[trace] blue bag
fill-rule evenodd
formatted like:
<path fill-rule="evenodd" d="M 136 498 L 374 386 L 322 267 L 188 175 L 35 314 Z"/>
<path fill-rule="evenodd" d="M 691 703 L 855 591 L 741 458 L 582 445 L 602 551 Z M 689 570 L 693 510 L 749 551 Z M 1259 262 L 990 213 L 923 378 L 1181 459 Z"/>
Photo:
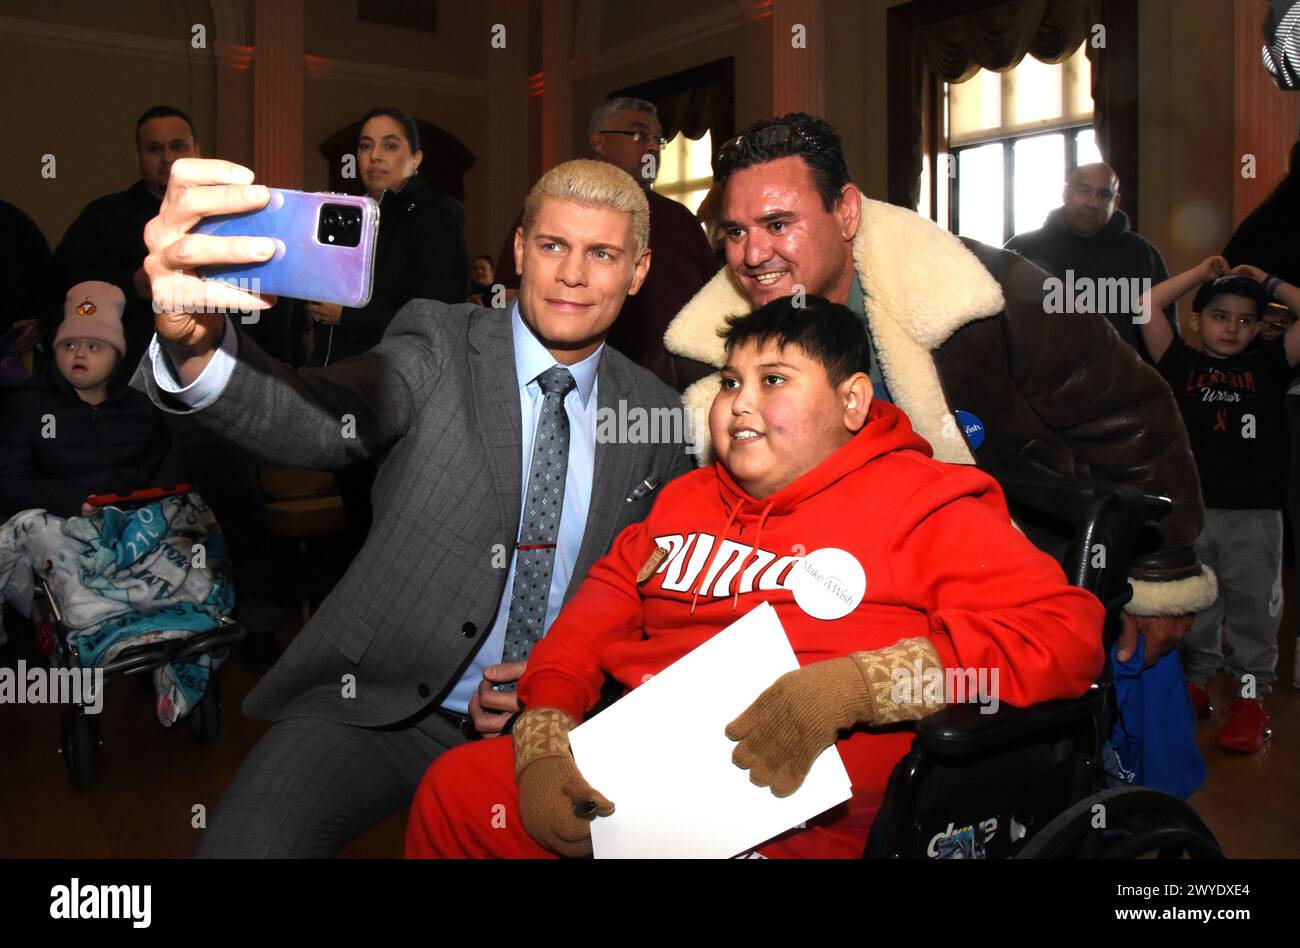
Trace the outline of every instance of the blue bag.
<path fill-rule="evenodd" d="M 1148 786 L 1185 799 L 1203 783 L 1207 770 L 1196 744 L 1195 720 L 1179 655 L 1175 650 L 1161 658 L 1152 668 L 1143 670 L 1144 639 L 1140 636 L 1137 649 L 1129 661 L 1121 664 L 1116 659 L 1116 646 L 1111 646 L 1111 659 L 1119 718 L 1108 742 L 1120 760 L 1119 776 L 1127 783 Z"/>

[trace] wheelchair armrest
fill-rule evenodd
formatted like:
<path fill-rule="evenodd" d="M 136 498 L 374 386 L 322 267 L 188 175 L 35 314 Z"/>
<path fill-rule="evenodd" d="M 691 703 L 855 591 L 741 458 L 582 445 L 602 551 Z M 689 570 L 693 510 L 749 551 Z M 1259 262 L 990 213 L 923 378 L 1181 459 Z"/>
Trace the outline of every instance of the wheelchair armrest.
<path fill-rule="evenodd" d="M 925 751 L 947 757 L 967 757 L 1006 747 L 1019 740 L 1065 725 L 1092 718 L 1098 713 L 1104 700 L 1104 689 L 1095 685 L 1080 698 L 1047 702 L 1020 709 L 1002 703 L 995 713 L 981 713 L 979 705 L 967 704 L 951 706 L 918 721 L 916 725 L 917 739 Z"/>

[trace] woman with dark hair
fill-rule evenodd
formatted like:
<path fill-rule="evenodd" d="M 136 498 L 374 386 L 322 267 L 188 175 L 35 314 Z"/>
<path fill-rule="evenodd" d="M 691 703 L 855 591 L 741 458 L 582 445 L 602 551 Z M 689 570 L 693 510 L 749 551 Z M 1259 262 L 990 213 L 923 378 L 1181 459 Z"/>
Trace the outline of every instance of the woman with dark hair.
<path fill-rule="evenodd" d="M 324 365 L 365 351 L 378 343 L 395 313 L 411 299 L 432 299 L 454 304 L 464 299 L 468 265 L 464 236 L 464 210 L 460 202 L 447 195 L 435 193 L 417 173 L 423 157 L 417 124 L 409 114 L 397 108 L 378 108 L 366 114 L 357 145 L 357 166 L 368 195 L 381 204 L 372 296 L 367 306 L 355 309 L 326 303 L 307 303 L 307 316 L 314 321 L 312 350 L 306 362 L 312 365 Z"/>
<path fill-rule="evenodd" d="M 366 351 L 379 343 L 395 314 L 412 299 L 430 299 L 454 304 L 464 301 L 468 264 L 464 235 L 464 209 L 460 202 L 448 195 L 435 193 L 417 173 L 423 157 L 418 127 L 411 115 L 394 107 L 370 110 L 363 118 L 357 149 L 357 166 L 367 194 L 381 205 L 371 301 L 359 309 L 318 302 L 306 303 L 306 316 L 314 321 L 311 350 L 304 362 L 313 366 L 323 366 Z M 360 461 L 335 474 L 347 515 L 349 562 L 364 542 L 372 520 L 370 494 L 377 469 L 373 461 Z"/>

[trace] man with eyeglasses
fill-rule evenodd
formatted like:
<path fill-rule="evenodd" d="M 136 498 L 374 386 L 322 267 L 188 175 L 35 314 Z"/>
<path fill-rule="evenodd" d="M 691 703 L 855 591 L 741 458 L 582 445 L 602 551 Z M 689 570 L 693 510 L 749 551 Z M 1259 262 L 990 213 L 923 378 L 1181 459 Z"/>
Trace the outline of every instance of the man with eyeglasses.
<path fill-rule="evenodd" d="M 683 386 L 671 375 L 671 363 L 664 350 L 664 332 L 675 313 L 718 271 L 718 261 L 693 214 L 682 204 L 651 190 L 659 169 L 660 150 L 665 143 L 655 104 L 633 97 L 616 97 L 605 102 L 591 114 L 588 124 L 588 141 L 591 157 L 606 161 L 631 175 L 645 190 L 650 209 L 651 269 L 639 293 L 629 295 L 608 337 L 608 344 L 679 389 Z M 520 220 L 516 220 L 498 255 L 494 281 L 507 289 L 505 300 L 512 300 L 520 284 L 513 247 Z"/>
<path fill-rule="evenodd" d="M 869 373 L 875 398 L 896 402 L 941 461 L 1044 471 L 1129 484 L 1173 499 L 1172 512 L 1153 528 L 1130 573 L 1134 594 L 1124 618 L 1117 659 L 1127 663 L 1145 638 L 1144 664 L 1150 667 L 1186 634 L 1193 614 L 1214 601 L 1215 579 L 1199 562 L 1194 544 L 1204 519 L 1198 481 L 1185 429 L 1167 384 L 1099 319 L 1044 313 L 1044 271 L 1017 255 L 950 234 L 910 210 L 866 199 L 851 182 L 837 133 L 823 119 L 797 113 L 754 125 L 720 149 L 714 163 L 715 187 L 722 188 L 719 219 L 727 265 L 672 321 L 664 341 L 684 372 L 721 367 L 727 358 L 719 333 L 730 316 L 800 292 L 847 305 L 862 316 L 871 342 Z M 682 396 L 689 413 L 707 412 L 720 385 L 716 372 L 692 384 Z"/>
<path fill-rule="evenodd" d="M 1063 193 L 1063 205 L 1049 213 L 1043 228 L 1012 236 L 1005 248 L 1021 254 L 1060 280 L 1064 293 L 1073 298 L 1086 288 L 1092 292 L 1094 311 L 1105 317 L 1127 343 L 1135 348 L 1147 362 L 1153 363 L 1142 337 L 1133 304 L 1141 293 L 1170 277 L 1159 249 L 1131 229 L 1127 214 L 1116 207 L 1120 198 L 1119 178 L 1110 166 L 1101 162 L 1078 166 L 1069 174 Z M 1178 325 L 1177 306 L 1175 302 L 1162 311 L 1176 332 Z"/>

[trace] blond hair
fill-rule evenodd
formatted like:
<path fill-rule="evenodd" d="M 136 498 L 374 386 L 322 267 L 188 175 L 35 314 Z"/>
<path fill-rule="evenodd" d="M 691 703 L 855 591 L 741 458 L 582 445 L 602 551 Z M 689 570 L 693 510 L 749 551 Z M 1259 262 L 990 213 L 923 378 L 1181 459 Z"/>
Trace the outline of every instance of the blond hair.
<path fill-rule="evenodd" d="M 545 197 L 571 201 L 591 207 L 603 207 L 630 214 L 634 244 L 633 261 L 639 259 L 648 246 L 650 225 L 648 202 L 642 189 L 628 173 L 607 162 L 585 159 L 576 159 L 559 164 L 544 174 L 532 188 L 525 202 L 522 223 L 525 236 L 529 233 Z"/>

